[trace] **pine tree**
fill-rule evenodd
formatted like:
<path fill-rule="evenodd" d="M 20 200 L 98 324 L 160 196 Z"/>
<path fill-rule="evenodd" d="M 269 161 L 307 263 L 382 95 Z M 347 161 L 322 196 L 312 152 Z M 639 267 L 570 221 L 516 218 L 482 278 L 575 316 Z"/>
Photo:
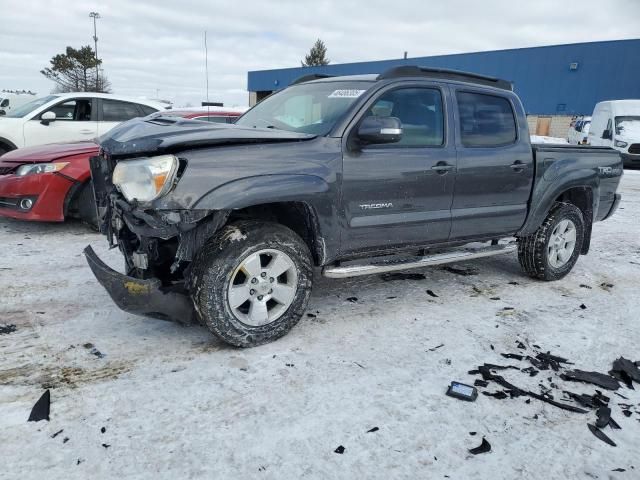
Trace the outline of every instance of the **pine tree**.
<path fill-rule="evenodd" d="M 321 39 L 317 39 L 310 51 L 305 57 L 305 59 L 301 63 L 303 67 L 314 66 L 319 66 L 328 65 L 331 61 L 326 57 L 327 49 L 324 43 Z"/>
<path fill-rule="evenodd" d="M 102 63 L 102 60 L 96 58 L 94 50 L 89 46 L 84 46 L 79 49 L 75 49 L 71 47 L 67 47 L 65 53 L 56 55 L 50 60 L 51 66 L 40 71 L 48 79 L 53 81 L 56 85 L 53 93 L 76 92 L 100 92 L 109 93 L 110 89 L 110 83 L 102 71 L 96 77 L 96 71 Z"/>

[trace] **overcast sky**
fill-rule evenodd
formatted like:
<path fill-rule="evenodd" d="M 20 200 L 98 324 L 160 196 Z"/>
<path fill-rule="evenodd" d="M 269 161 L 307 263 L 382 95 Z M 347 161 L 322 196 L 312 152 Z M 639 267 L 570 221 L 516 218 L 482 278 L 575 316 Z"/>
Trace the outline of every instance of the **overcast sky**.
<path fill-rule="evenodd" d="M 178 105 L 197 104 L 205 98 L 203 31 L 208 30 L 210 98 L 232 106 L 248 104 L 247 71 L 298 66 L 317 37 L 324 40 L 332 63 L 400 58 L 406 49 L 410 57 L 579 42 L 640 37 L 640 0 L 532 0 L 525 2 L 517 0 L 452 0 L 435 2 L 427 0 L 295 1 L 215 0 L 114 0 L 102 1 L 48 0 L 0 0 L 0 89 L 30 89 L 46 95 L 54 85 L 39 73 L 53 55 L 63 52 L 66 46 L 92 45 L 93 25 L 88 12 L 98 11 L 102 18 L 98 20 L 98 52 L 114 92 L 124 95 L 168 98 Z"/>

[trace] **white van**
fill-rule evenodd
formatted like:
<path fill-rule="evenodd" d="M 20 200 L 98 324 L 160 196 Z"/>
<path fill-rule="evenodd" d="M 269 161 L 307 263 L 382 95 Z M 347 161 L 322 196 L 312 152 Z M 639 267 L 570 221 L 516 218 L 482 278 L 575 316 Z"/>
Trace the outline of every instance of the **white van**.
<path fill-rule="evenodd" d="M 17 93 L 0 92 L 0 115 L 8 115 L 12 110 L 17 108 L 35 99 L 37 95 L 29 93 L 23 93 L 15 94 Z"/>
<path fill-rule="evenodd" d="M 596 105 L 592 117 L 591 125 L 588 137 L 591 146 L 611 146 L 620 152 L 625 166 L 640 166 L 640 100 L 615 100 L 601 102 Z"/>

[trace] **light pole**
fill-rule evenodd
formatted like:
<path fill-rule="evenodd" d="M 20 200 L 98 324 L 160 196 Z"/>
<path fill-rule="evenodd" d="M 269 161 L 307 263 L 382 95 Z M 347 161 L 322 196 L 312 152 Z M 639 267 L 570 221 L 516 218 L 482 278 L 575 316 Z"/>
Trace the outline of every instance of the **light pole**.
<path fill-rule="evenodd" d="M 99 71 L 97 41 L 98 43 L 96 19 L 101 18 L 99 12 L 90 12 L 89 17 L 93 18 L 94 32 L 94 37 L 93 35 L 95 49 L 96 71 L 96 90 L 98 91 L 100 90 L 99 79 Z"/>

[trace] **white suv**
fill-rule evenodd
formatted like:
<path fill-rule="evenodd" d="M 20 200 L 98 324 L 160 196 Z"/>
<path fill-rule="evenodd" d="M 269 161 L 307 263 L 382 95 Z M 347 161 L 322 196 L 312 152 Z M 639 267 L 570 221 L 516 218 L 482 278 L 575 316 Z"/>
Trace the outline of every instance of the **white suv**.
<path fill-rule="evenodd" d="M 0 116 L 0 155 L 17 148 L 44 144 L 90 140 L 105 133 L 119 123 L 137 117 L 145 116 L 167 107 L 159 102 L 133 99 L 106 94 L 87 92 L 76 93 L 54 94 L 36 99 L 13 110 L 5 116 Z"/>

